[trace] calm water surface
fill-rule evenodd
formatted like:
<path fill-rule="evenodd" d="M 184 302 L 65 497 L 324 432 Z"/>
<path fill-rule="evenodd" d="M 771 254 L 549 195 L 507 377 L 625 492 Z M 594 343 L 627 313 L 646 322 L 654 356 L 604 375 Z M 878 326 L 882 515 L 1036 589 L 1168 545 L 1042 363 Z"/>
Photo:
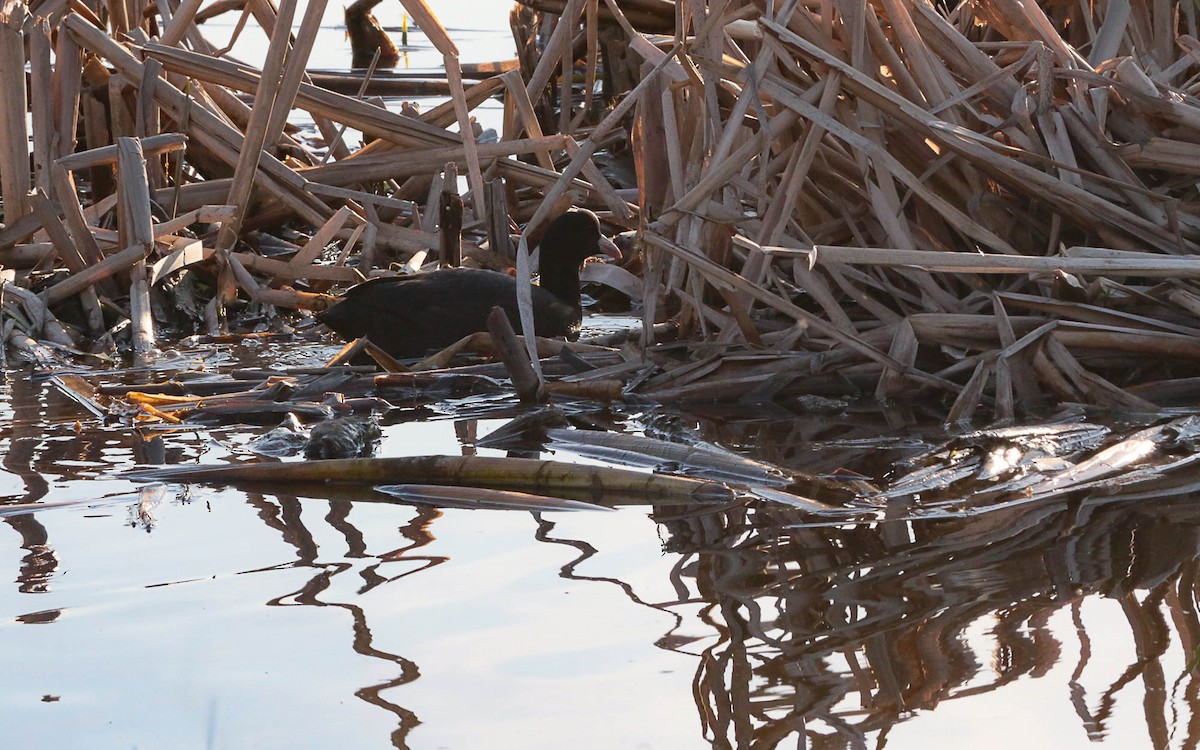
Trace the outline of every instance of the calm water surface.
<path fill-rule="evenodd" d="M 1200 513 L 1189 495 L 1163 502 L 1094 498 L 954 521 L 818 525 L 800 511 L 766 503 L 735 507 L 625 506 L 612 513 L 542 513 L 426 509 L 349 499 L 131 483 L 121 475 L 136 464 L 219 464 L 247 458 L 246 443 L 266 428 L 238 427 L 156 430 L 101 425 L 45 381 L 9 370 L 2 389 L 0 513 L 16 502 L 73 503 L 0 517 L 0 567 L 9 583 L 0 589 L 0 719 L 9 747 L 611 748 L 842 747 L 1173 747 L 1195 747 L 1196 554 Z M 843 467 L 879 475 L 891 461 L 928 445 L 876 413 L 850 407 L 840 414 L 805 415 L 780 408 L 745 412 L 659 412 L 657 418 L 782 465 L 820 473 Z M 481 412 L 477 401 L 433 404 L 440 417 L 421 421 L 389 420 L 380 455 L 496 453 L 474 448 L 470 436 L 484 436 L 506 419 L 461 417 Z M 595 414 L 620 425 L 646 424 L 648 414 L 627 406 Z M 329 351 L 318 347 L 289 354 L 316 362 Z M 265 362 L 279 361 L 270 349 L 253 352 Z M 563 452 L 544 457 L 584 461 Z"/>
<path fill-rule="evenodd" d="M 1197 547 L 1200 511 L 1189 493 L 1167 499 L 1082 498 L 957 521 L 816 526 L 801 512 L 765 503 L 746 507 L 624 507 L 612 513 L 534 513 L 423 509 L 357 500 L 195 487 L 144 487 L 122 477 L 132 466 L 240 461 L 259 428 L 143 429 L 101 424 L 43 380 L 11 369 L 0 386 L 0 513 L 17 503 L 72 504 L 0 516 L 0 734 L 11 748 L 875 748 L 1184 748 L 1197 746 Z M 783 408 L 751 412 L 667 412 L 675 424 L 731 448 L 805 472 L 855 470 L 874 480 L 939 434 L 917 435 L 892 415 L 852 408 L 828 415 Z M 471 443 L 506 421 L 498 416 L 468 420 L 478 404 L 445 401 L 434 419 L 388 423 L 380 455 L 490 453 Z M 468 61 L 507 58 L 506 4 L 437 4 Z M 344 67 L 349 55 L 334 7 L 319 46 L 321 67 Z M 266 362 L 317 363 L 328 351 L 252 352 Z M 630 406 L 601 416 L 637 428 L 648 415 Z M 399 26 L 398 9 L 383 5 L 376 12 L 388 26 Z M 221 351 L 207 357 L 214 368 L 247 354 Z M 410 55 L 413 66 L 436 65 L 426 48 Z"/>

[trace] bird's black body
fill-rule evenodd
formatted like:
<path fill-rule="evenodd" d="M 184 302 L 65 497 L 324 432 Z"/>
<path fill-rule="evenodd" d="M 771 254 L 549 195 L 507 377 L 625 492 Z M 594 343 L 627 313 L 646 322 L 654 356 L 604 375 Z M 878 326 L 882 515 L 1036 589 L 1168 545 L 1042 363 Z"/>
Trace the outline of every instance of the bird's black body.
<path fill-rule="evenodd" d="M 474 332 L 486 330 L 486 319 L 492 308 L 498 305 L 504 309 L 515 330 L 521 330 L 514 278 L 494 271 L 477 269 L 450 268 L 407 276 L 373 279 L 351 288 L 339 302 L 316 316 L 346 340 L 366 336 L 375 345 L 397 358 L 419 357 L 432 350 L 438 350 Z M 535 329 L 540 336 L 574 338 L 578 334 L 582 312 L 536 285 L 533 290 Z"/>
<path fill-rule="evenodd" d="M 515 330 L 520 331 L 516 278 L 490 270 L 451 268 L 399 277 L 371 279 L 348 290 L 340 301 L 316 317 L 347 340 L 364 336 L 395 358 L 419 357 L 445 347 L 474 332 L 487 330 L 486 318 L 494 306 L 504 309 Z M 553 220 L 540 242 L 541 285 L 532 287 L 534 323 L 538 336 L 577 338 L 582 318 L 578 270 L 585 259 L 602 251 L 616 252 L 615 247 L 600 232 L 597 218 L 588 211 L 570 211 Z"/>

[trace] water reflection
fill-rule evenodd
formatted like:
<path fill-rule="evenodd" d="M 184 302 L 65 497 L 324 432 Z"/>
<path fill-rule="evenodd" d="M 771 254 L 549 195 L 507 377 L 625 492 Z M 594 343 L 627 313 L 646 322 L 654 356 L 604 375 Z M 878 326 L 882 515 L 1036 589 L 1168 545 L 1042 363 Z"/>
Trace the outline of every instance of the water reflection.
<path fill-rule="evenodd" d="M 696 672 L 675 698 L 693 701 L 692 716 L 661 714 L 678 746 L 724 748 L 903 746 L 898 729 L 928 722 L 949 705 L 986 698 L 1022 681 L 1041 680 L 1075 712 L 1067 719 L 1090 741 L 1111 741 L 1115 723 L 1135 720 L 1147 746 L 1194 748 L 1200 733 L 1193 655 L 1200 644 L 1196 591 L 1200 509 L 1188 486 L 1162 486 L 1158 495 L 1077 495 L 972 517 L 914 521 L 902 500 L 891 504 L 889 519 L 865 524 L 818 525 L 800 511 L 763 502 L 732 506 L 662 506 L 640 509 L 656 522 L 664 556 L 654 578 L 623 565 L 620 536 L 602 533 L 586 515 L 465 513 L 410 507 L 380 516 L 380 498 L 367 492 L 310 496 L 221 492 L 186 508 L 137 494 L 140 487 L 114 482 L 121 470 L 136 462 L 214 460 L 207 434 L 180 432 L 147 436 L 117 428 L 75 428 L 73 406 L 25 379 L 10 381 L 12 419 L 0 435 L 4 469 L 14 479 L 0 506 L 55 500 L 60 487 L 78 498 L 97 477 L 113 495 L 128 494 L 129 520 L 141 536 L 160 536 L 163 509 L 211 515 L 210 503 L 245 504 L 262 564 L 234 567 L 231 574 L 256 581 L 238 606 L 290 612 L 289 621 L 310 623 L 313 610 L 344 612 L 321 637 L 289 647 L 320 652 L 356 681 L 347 693 L 314 691 L 313 700 L 336 716 L 349 696 L 383 717 L 387 733 L 359 746 L 428 747 L 431 682 L 465 680 L 430 652 L 447 644 L 402 636 L 420 615 L 403 614 L 394 605 L 470 573 L 470 564 L 509 565 L 511 556 L 539 548 L 541 564 L 522 575 L 569 582 L 571 591 L 615 592 L 623 602 L 607 616 L 637 625 L 631 637 L 663 653 L 687 656 Z M 754 457 L 813 471 L 883 476 L 890 461 L 919 450 L 919 439 L 891 426 L 894 416 L 681 413 L 667 422 L 729 446 L 760 446 Z M 56 581 L 87 579 L 79 564 L 64 580 L 63 560 L 84 557 L 80 536 L 55 546 L 47 517 L 25 511 L 1 519 L 18 534 L 16 589 L 45 601 Z M 221 563 L 207 559 L 139 586 L 137 577 L 102 582 L 101 595 L 132 588 L 155 604 L 162 595 L 220 577 Z M 445 593 L 447 605 L 482 623 L 426 623 L 478 639 L 498 612 L 482 603 L 490 594 L 478 588 Z M 477 533 L 519 518 L 518 532 L 491 550 L 439 544 L 439 537 Z M 4 613 L 9 623 L 68 625 L 61 608 L 32 606 Z M 442 423 L 465 454 L 486 429 L 469 419 Z M 1097 601 L 1113 602 L 1123 621 L 1097 627 L 1088 610 Z M 600 649 L 592 661 L 573 666 L 576 690 L 611 657 Z M 155 611 L 163 631 L 178 626 L 170 608 Z M 625 511 L 622 523 L 619 534 L 648 521 Z M 655 688 L 630 684 L 624 689 L 651 702 Z M 549 663 L 562 657 L 549 647 L 526 656 Z M 858 441 L 887 432 L 895 438 L 867 449 Z M 127 623 L 94 614 L 94 626 L 120 628 Z M 233 684 L 216 697 L 235 703 L 241 696 Z M 394 447 L 408 425 L 394 424 L 388 437 Z M 136 683 L 156 667 L 132 664 Z M 304 677 L 319 683 L 327 676 L 315 670 Z M 222 528 L 240 539 L 247 529 Z"/>
<path fill-rule="evenodd" d="M 398 726 L 391 734 L 392 744 L 398 748 L 408 747 L 407 736 L 419 722 L 413 712 L 383 697 L 382 692 L 414 682 L 420 676 L 417 664 L 411 660 L 376 646 L 365 608 L 351 602 L 329 601 L 323 598 L 336 576 L 354 572 L 356 566 L 350 563 L 320 565 L 317 556 L 317 546 L 301 520 L 299 499 L 292 497 L 278 497 L 280 515 L 270 513 L 274 506 L 263 498 L 251 496 L 250 502 L 260 509 L 260 517 L 279 532 L 296 551 L 299 566 L 317 568 L 317 573 L 299 589 L 271 599 L 266 605 L 276 607 L 301 606 L 338 608 L 348 613 L 353 634 L 352 647 L 356 654 L 395 664 L 396 675 L 393 679 L 362 687 L 354 692 L 357 698 L 396 716 Z M 349 520 L 350 502 L 332 500 L 329 513 L 322 520 L 342 533 L 347 545 L 347 557 L 364 558 L 369 557 L 362 533 Z M 440 514 L 436 511 L 423 511 L 401 532 L 413 544 L 377 556 L 385 562 L 408 561 L 407 552 L 427 545 L 433 539 L 427 530 L 430 522 Z M 359 593 L 425 568 L 425 565 L 390 578 L 380 575 L 381 564 L 370 564 L 358 572 L 366 583 Z M 421 558 L 434 566 L 445 559 Z"/>
<path fill-rule="evenodd" d="M 183 451 L 177 449 L 168 456 L 162 436 L 133 429 L 105 430 L 94 424 L 86 428 L 78 420 L 81 416 L 75 403 L 30 377 L 21 374 L 4 380 L 9 397 L 4 405 L 11 415 L 6 427 L 0 431 L 0 465 L 11 478 L 0 482 L 0 508 L 36 503 L 47 499 L 51 492 L 51 480 L 84 480 L 102 475 L 106 469 L 131 462 L 156 464 L 183 459 Z M 4 513 L 2 521 L 19 534 L 26 554 L 16 579 L 21 593 L 44 593 L 61 565 L 47 532 L 34 513 Z M 142 508 L 134 507 L 135 516 L 147 526 L 151 521 L 141 517 Z"/>
<path fill-rule="evenodd" d="M 620 577 L 579 573 L 580 566 L 600 553 L 589 541 L 554 535 L 555 523 L 537 516 L 536 541 L 573 548 L 575 555 L 559 569 L 563 578 L 615 586 L 635 605 L 670 613 L 676 625 L 653 638 L 659 647 L 697 656 L 694 686 L 699 720 L 711 747 L 774 747 L 791 736 L 814 748 L 861 747 L 882 743 L 891 727 L 945 701 L 982 695 L 1024 677 L 1042 678 L 1061 660 L 1073 661 L 1073 678 L 1067 685 L 1082 728 L 1092 738 L 1102 739 L 1119 694 L 1128 683 L 1142 682 L 1144 719 L 1154 747 L 1196 745 L 1196 684 L 1188 668 L 1171 679 L 1165 657 L 1174 640 L 1188 654 L 1197 646 L 1196 557 L 1200 548 L 1200 509 L 1188 497 L 1152 506 L 1109 498 L 1067 500 L 1032 512 L 1006 511 L 978 518 L 936 522 L 890 521 L 868 526 L 806 527 L 807 518 L 793 510 L 763 505 L 717 511 L 702 507 L 657 507 L 652 515 L 664 531 L 664 549 L 676 556 L 671 583 L 680 596 L 668 601 L 648 600 Z M 413 682 L 420 675 L 416 661 L 375 647 L 367 612 L 356 604 L 322 599 L 333 577 L 351 572 L 356 566 L 318 564 L 316 544 L 301 522 L 297 498 L 278 497 L 275 502 L 252 498 L 262 517 L 295 549 L 299 565 L 319 569 L 304 587 L 269 601 L 272 606 L 340 607 L 351 614 L 354 652 L 396 664 L 396 678 L 361 688 L 356 696 L 396 715 L 392 743 L 403 748 L 419 717 L 380 693 Z M 422 509 L 401 532 L 412 544 L 371 555 L 349 518 L 350 503 L 334 500 L 325 519 L 344 536 L 349 556 L 378 560 L 358 570 L 366 591 L 451 561 L 445 557 L 412 554 L 431 542 L 440 512 Z M 1094 594 L 1119 600 L 1135 645 L 1125 672 L 1098 694 L 1090 694 L 1078 680 L 1090 663 L 1091 641 L 1081 615 L 1081 602 Z M 1077 631 L 1057 634 L 1049 623 L 1053 613 L 1068 610 Z M 693 652 L 698 624 L 717 636 L 712 646 Z M 992 644 L 988 662 L 980 659 L 979 623 L 986 623 Z M 382 571 L 396 561 L 413 567 L 392 576 Z"/>
<path fill-rule="evenodd" d="M 1134 681 L 1142 682 L 1144 722 L 1153 747 L 1197 746 L 1197 686 L 1191 662 L 1171 675 L 1170 646 L 1193 655 L 1200 629 L 1196 611 L 1196 558 L 1200 551 L 1200 507 L 1191 496 L 1163 502 L 1125 502 L 1119 497 L 1089 498 L 951 522 L 887 522 L 865 526 L 797 528 L 807 520 L 785 509 L 760 507 L 727 513 L 720 519 L 659 514 L 658 520 L 669 532 L 667 546 L 690 559 L 682 568 L 692 596 L 677 603 L 709 606 L 721 639 L 702 652 L 694 686 L 713 747 L 773 747 L 786 736 L 802 736 L 810 747 L 862 747 L 883 742 L 891 727 L 945 701 L 982 695 L 1024 677 L 1041 678 L 1061 659 L 1075 664 L 1067 690 L 1087 736 L 1102 739 L 1121 690 Z M 1089 693 L 1078 680 L 1092 659 L 1092 640 L 1108 645 L 1112 633 L 1087 633 L 1080 608 L 1088 596 L 1112 597 L 1119 602 L 1135 645 L 1124 672 L 1098 695 Z M 1047 624 L 1059 610 L 1068 610 L 1077 632 L 1057 632 Z M 980 663 L 979 624 L 989 627 L 990 663 Z"/>
<path fill-rule="evenodd" d="M 23 493 L 0 497 L 0 503 L 35 502 L 43 498 L 48 492 L 48 483 L 42 474 L 32 468 L 32 462 L 37 448 L 43 440 L 43 427 L 40 419 L 39 392 L 27 378 L 10 380 L 12 419 L 6 432 L 3 458 L 0 462 L 5 470 L 21 480 Z M 6 517 L 3 521 L 21 536 L 21 549 L 26 550 L 17 577 L 19 589 L 22 593 L 37 593 L 45 591 L 58 567 L 58 561 L 49 543 L 47 531 L 31 513 Z"/>

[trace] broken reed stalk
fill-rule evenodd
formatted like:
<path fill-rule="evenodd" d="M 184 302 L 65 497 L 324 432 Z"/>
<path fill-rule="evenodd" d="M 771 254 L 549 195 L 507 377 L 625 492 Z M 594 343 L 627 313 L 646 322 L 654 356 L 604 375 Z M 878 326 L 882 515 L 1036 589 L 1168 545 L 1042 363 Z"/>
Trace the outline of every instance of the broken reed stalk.
<path fill-rule="evenodd" d="M 130 268 L 130 312 L 134 355 L 140 357 L 150 355 L 156 348 L 155 334 L 150 304 L 148 271 L 144 257 L 154 246 L 153 222 L 144 153 L 138 139 L 121 137 L 117 143 L 117 161 L 120 231 L 121 243 L 143 249 L 143 258 L 136 261 Z"/>
<path fill-rule="evenodd" d="M 9 72 L 0 78 L 0 181 L 4 186 L 4 217 L 7 224 L 15 222 L 31 211 L 26 198 L 32 186 L 28 162 L 26 118 L 27 106 L 23 26 L 27 16 L 25 5 L 17 0 L 0 0 L 0 68 Z"/>
<path fill-rule="evenodd" d="M 224 202 L 237 207 L 239 212 L 232 221 L 224 225 L 216 247 L 223 253 L 232 249 L 237 240 L 245 214 L 250 206 L 251 193 L 263 149 L 267 142 L 273 109 L 278 106 L 287 106 L 279 97 L 282 84 L 281 77 L 286 59 L 291 51 L 291 25 L 297 4 L 296 0 L 281 0 L 266 57 L 267 62 L 260 77 L 253 106 L 228 197 Z"/>
<path fill-rule="evenodd" d="M 598 502 L 636 495 L 644 502 L 728 501 L 733 499 L 733 492 L 721 484 L 702 480 L 667 476 L 599 466 L 582 466 L 572 463 L 531 459 L 476 456 L 417 456 L 413 457 L 366 459 L 342 459 L 312 462 L 267 463 L 225 467 L 179 467 L 126 473 L 132 479 L 163 479 L 224 484 L 331 482 L 374 485 L 415 481 L 440 484 L 477 486 L 538 492 L 574 491 L 588 494 Z"/>
<path fill-rule="evenodd" d="M 448 162 L 442 173 L 441 191 L 438 197 L 439 267 L 457 267 L 462 263 L 461 246 L 464 215 L 464 204 L 458 188 L 457 165 L 453 162 Z"/>
<path fill-rule="evenodd" d="M 503 308 L 497 306 L 492 308 L 487 319 L 487 327 L 520 400 L 527 403 L 536 403 L 545 399 L 545 390 L 540 370 L 536 371 L 521 344 Z"/>

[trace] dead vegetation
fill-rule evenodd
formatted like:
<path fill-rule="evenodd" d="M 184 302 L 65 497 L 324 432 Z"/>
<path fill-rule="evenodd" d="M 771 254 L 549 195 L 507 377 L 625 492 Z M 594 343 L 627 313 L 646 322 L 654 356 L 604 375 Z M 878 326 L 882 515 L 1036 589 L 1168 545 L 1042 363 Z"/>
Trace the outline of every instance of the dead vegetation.
<path fill-rule="evenodd" d="M 0 79 L 0 179 L 3 183 L 4 341 L 9 351 L 49 366 L 66 352 L 151 353 L 164 343 L 160 328 L 184 315 L 199 332 L 285 327 L 278 310 L 319 310 L 337 285 L 442 259 L 495 267 L 512 263 L 509 233 L 528 220 L 527 234 L 570 202 L 599 210 L 612 229 L 636 229 L 641 254 L 628 269 L 598 268 L 593 278 L 626 292 L 645 315 L 641 337 L 610 345 L 576 381 L 598 381 L 605 398 L 634 393 L 662 401 L 761 400 L 804 394 L 936 399 L 953 422 L 984 412 L 998 420 L 1064 400 L 1142 411 L 1195 398 L 1200 389 L 1199 195 L 1200 109 L 1192 93 L 1200 70 L 1195 7 L 1186 3 L 1049 5 L 983 0 L 953 6 L 883 0 L 869 4 L 539 0 L 513 11 L 519 61 L 465 68 L 450 37 L 421 0 L 402 3 L 444 58 L 449 102 L 424 112 L 395 112 L 346 93 L 347 80 L 311 82 L 304 72 L 325 3 L 313 1 L 297 21 L 295 1 L 246 3 L 242 22 L 260 24 L 271 38 L 266 70 L 235 62 L 207 41 L 194 21 L 200 2 L 141 4 L 1 1 L 0 69 L 30 71 Z M 494 95 L 505 101 L 504 127 L 495 142 L 473 138 L 472 109 Z M 321 136 L 301 138 L 286 118 L 293 108 L 309 112 Z M 636 182 L 622 185 L 611 166 L 627 155 L 636 163 Z M 371 142 L 359 148 L 343 137 L 349 127 Z M 527 274 L 526 242 L 514 261 Z M 459 170 L 470 189 L 458 197 Z M 425 366 L 451 364 L 448 353 Z"/>
<path fill-rule="evenodd" d="M 984 403 L 1001 419 L 1050 400 L 1079 401 L 1139 410 L 1189 395 L 1195 372 L 1196 193 L 1188 161 L 1145 158 L 1198 139 L 1186 113 L 1200 112 L 1189 93 L 1196 72 L 1194 8 L 1107 3 L 1088 6 L 1044 6 L 983 0 L 954 7 L 888 2 L 861 6 L 782 3 L 773 17 L 748 4 L 723 6 L 721 23 L 691 17 L 688 56 L 662 88 L 657 160 L 646 172 L 671 175 L 658 193 L 643 190 L 647 245 L 662 252 L 655 273 L 687 300 L 684 315 L 707 339 L 755 349 L 758 367 L 790 359 L 797 382 L 813 373 L 841 373 L 882 398 L 924 391 L 947 399 L 951 421 L 969 417 Z M 709 379 L 733 369 L 728 357 Z"/>

